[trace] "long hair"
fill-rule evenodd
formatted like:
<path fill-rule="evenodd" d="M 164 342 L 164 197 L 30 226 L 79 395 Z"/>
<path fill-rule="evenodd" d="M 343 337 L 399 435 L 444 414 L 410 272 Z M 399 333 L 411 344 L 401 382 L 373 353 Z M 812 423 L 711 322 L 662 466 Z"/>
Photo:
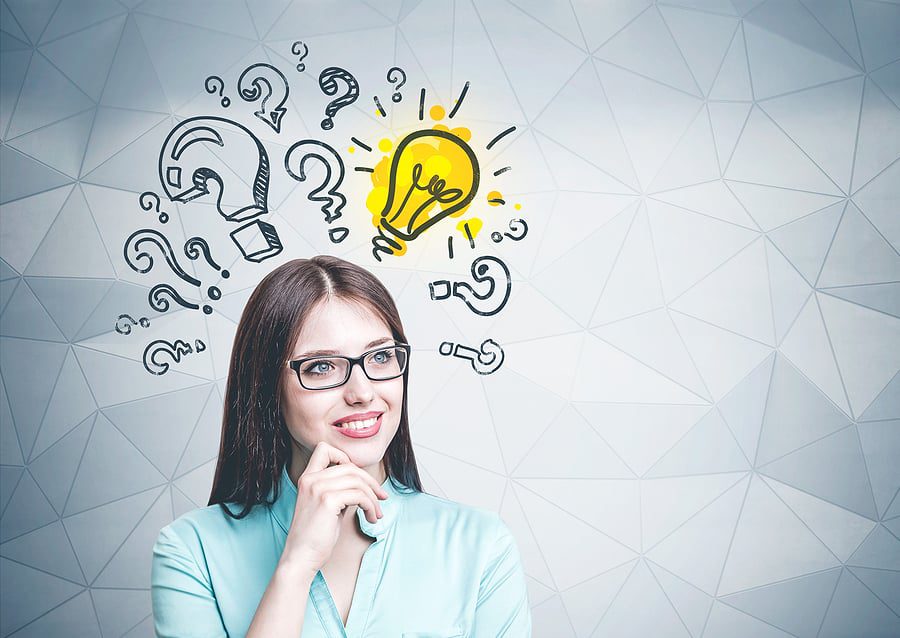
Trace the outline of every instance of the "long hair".
<path fill-rule="evenodd" d="M 320 302 L 332 298 L 358 303 L 370 309 L 386 323 L 396 341 L 407 342 L 395 303 L 387 289 L 373 274 L 361 267 L 333 256 L 320 255 L 307 259 L 292 260 L 271 271 L 257 286 L 244 308 L 234 339 L 224 400 L 221 440 L 214 480 L 208 505 L 218 504 L 227 515 L 236 519 L 244 518 L 257 503 L 272 504 L 279 496 L 281 472 L 291 453 L 291 437 L 282 416 L 282 388 L 280 380 L 284 364 L 310 310 Z M 387 476 L 420 493 L 422 489 L 409 431 L 408 412 L 409 361 L 403 376 L 403 400 L 398 430 L 387 448 L 383 462 Z M 234 514 L 225 503 L 235 503 L 243 507 L 239 514 Z M 272 500 L 266 499 L 274 487 Z"/>

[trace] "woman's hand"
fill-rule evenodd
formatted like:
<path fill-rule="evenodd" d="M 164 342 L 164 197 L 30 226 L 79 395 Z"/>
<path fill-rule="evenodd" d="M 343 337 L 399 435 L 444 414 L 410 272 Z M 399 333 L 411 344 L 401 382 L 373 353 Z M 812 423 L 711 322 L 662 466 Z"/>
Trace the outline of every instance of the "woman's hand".
<path fill-rule="evenodd" d="M 314 575 L 329 559 L 340 535 L 341 523 L 346 515 L 355 511 L 352 505 L 358 505 L 365 510 L 367 520 L 374 523 L 382 516 L 379 499 L 388 499 L 388 494 L 369 473 L 355 465 L 344 452 L 324 442 L 319 442 L 297 484 L 298 495 L 291 525 L 282 555 L 282 561 L 290 564 L 292 568 Z"/>

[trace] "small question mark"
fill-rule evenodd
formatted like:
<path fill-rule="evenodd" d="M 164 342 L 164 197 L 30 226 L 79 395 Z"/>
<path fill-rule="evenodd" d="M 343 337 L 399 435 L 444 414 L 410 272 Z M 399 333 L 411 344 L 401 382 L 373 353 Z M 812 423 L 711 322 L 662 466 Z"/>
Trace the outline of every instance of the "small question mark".
<path fill-rule="evenodd" d="M 528 229 L 527 223 L 522 219 L 510 219 L 509 226 L 511 231 L 518 232 L 514 225 L 517 223 L 521 225 L 521 234 L 517 236 L 506 233 L 500 234 L 502 233 L 496 231 L 492 232 L 491 237 L 494 242 L 498 243 L 502 241 L 504 235 L 515 241 L 519 241 L 527 235 Z"/>
<path fill-rule="evenodd" d="M 192 260 L 197 260 L 202 254 L 208 264 L 221 273 L 222 277 L 227 279 L 230 275 L 229 270 L 223 270 L 213 259 L 207 242 L 202 237 L 192 237 L 185 243 L 184 248 L 185 255 Z M 207 289 L 207 294 L 211 299 L 216 300 L 221 299 L 221 291 L 217 286 L 212 286 Z"/>
<path fill-rule="evenodd" d="M 150 229 L 141 229 L 136 231 L 126 240 L 124 248 L 124 255 L 126 262 L 132 269 L 139 273 L 145 274 L 153 268 L 154 262 L 152 255 L 141 247 L 142 244 L 149 243 L 157 247 L 176 276 L 184 281 L 197 287 L 201 287 L 201 281 L 188 274 L 177 261 L 173 250 L 167 238 L 157 231 Z M 198 310 L 200 305 L 189 302 L 180 296 L 176 290 L 170 285 L 165 283 L 159 283 L 149 291 L 148 297 L 151 308 L 160 312 L 165 312 L 171 307 L 166 295 L 183 307 Z M 203 310 L 204 314 L 211 314 L 212 308 L 208 305 L 204 305 Z M 147 261 L 146 268 L 138 265 L 138 261 Z"/>
<path fill-rule="evenodd" d="M 227 96 L 223 96 L 223 93 L 225 85 L 224 81 L 219 77 L 214 75 L 207 78 L 206 77 L 205 86 L 206 91 L 210 94 L 218 93 L 221 98 L 221 103 L 222 107 L 227 108 L 230 106 L 231 101 Z"/>
<path fill-rule="evenodd" d="M 322 120 L 321 125 L 322 129 L 329 130 L 333 128 L 333 119 L 339 110 L 355 102 L 359 95 L 359 86 L 355 77 L 344 69 L 337 67 L 328 67 L 322 71 L 319 77 L 319 86 L 326 95 L 336 95 L 338 91 L 337 79 L 347 84 L 347 91 L 342 95 L 328 103 L 325 109 L 326 118 Z"/>
<path fill-rule="evenodd" d="M 299 64 L 297 64 L 296 68 L 299 73 L 305 71 L 306 65 L 302 61 L 307 55 L 309 50 L 306 44 L 300 41 L 297 41 L 292 44 L 291 51 L 294 55 L 300 56 L 298 59 Z M 300 50 L 301 46 L 303 50 L 302 55 Z"/>
<path fill-rule="evenodd" d="M 196 340 L 194 348 L 188 343 L 181 340 L 177 340 L 173 343 L 160 339 L 152 342 L 147 345 L 143 353 L 143 365 L 148 372 L 155 375 L 161 375 L 166 373 L 171 365 L 168 362 L 156 360 L 158 356 L 167 355 L 176 363 L 180 363 L 182 356 L 193 353 L 195 347 L 197 353 L 201 352 L 207 348 L 200 338 Z"/>
<path fill-rule="evenodd" d="M 439 348 L 440 354 L 446 356 L 450 355 L 470 361 L 473 369 L 480 375 L 486 375 L 495 372 L 503 363 L 505 355 L 501 346 L 491 339 L 487 339 L 480 344 L 480 351 L 461 344 L 454 344 L 450 342 L 442 342 Z"/>
<path fill-rule="evenodd" d="M 398 103 L 402 100 L 402 96 L 399 90 L 406 82 L 407 77 L 403 69 L 396 67 L 392 67 L 387 73 L 387 81 L 392 84 L 399 80 L 399 83 L 394 88 L 394 92 L 392 95 L 393 102 Z"/>
<path fill-rule="evenodd" d="M 145 317 L 141 317 L 140 320 L 135 320 L 130 314 L 120 314 L 116 323 L 115 330 L 120 334 L 127 335 L 131 333 L 132 329 L 132 325 L 140 325 L 145 328 L 149 327 L 150 323 L 149 319 Z M 129 321 L 122 321 L 126 319 Z"/>
<path fill-rule="evenodd" d="M 429 283 L 430 296 L 432 300 L 439 300 L 448 299 L 451 295 L 462 299 L 474 313 L 483 316 L 490 316 L 498 313 L 506 304 L 509 298 L 511 289 L 511 279 L 508 267 L 500 259 L 490 256 L 482 256 L 477 258 L 472 262 L 471 271 L 473 279 L 477 282 L 489 282 L 487 291 L 483 294 L 476 291 L 467 282 L 451 282 L 447 280 L 439 280 Z M 498 278 L 506 281 L 505 291 L 494 299 L 496 290 L 502 287 L 497 284 Z M 496 278 L 490 274 L 495 270 Z"/>
<path fill-rule="evenodd" d="M 259 108 L 253 114 L 273 129 L 276 133 L 280 133 L 281 121 L 286 112 L 284 105 L 289 95 L 289 87 L 286 77 L 274 66 L 264 63 L 258 63 L 250 66 L 243 71 L 238 81 L 238 91 L 241 98 L 246 101 L 253 102 L 261 99 Z M 270 99 L 275 100 L 281 98 L 272 110 L 267 110 L 267 104 Z"/>
<path fill-rule="evenodd" d="M 308 178 L 304 167 L 310 159 L 320 160 L 326 168 L 325 180 L 307 196 L 310 201 L 322 203 L 321 210 L 325 215 L 325 220 L 329 224 L 341 217 L 347 198 L 338 191 L 345 173 L 344 164 L 339 154 L 329 145 L 318 140 L 307 139 L 299 141 L 289 148 L 285 156 L 285 169 L 293 179 L 303 182 Z M 349 234 L 349 229 L 342 227 L 329 228 L 329 237 L 333 243 L 340 243 Z M 296 171 L 292 169 L 292 165 L 297 167 Z M 324 195 L 319 194 L 326 191 Z"/>
<path fill-rule="evenodd" d="M 154 192 L 150 191 L 146 191 L 140 195 L 139 200 L 140 205 L 143 210 L 148 211 L 152 208 L 159 214 L 159 221 L 164 224 L 168 221 L 169 217 L 167 213 L 160 211 L 160 205 L 161 201 L 158 195 Z"/>

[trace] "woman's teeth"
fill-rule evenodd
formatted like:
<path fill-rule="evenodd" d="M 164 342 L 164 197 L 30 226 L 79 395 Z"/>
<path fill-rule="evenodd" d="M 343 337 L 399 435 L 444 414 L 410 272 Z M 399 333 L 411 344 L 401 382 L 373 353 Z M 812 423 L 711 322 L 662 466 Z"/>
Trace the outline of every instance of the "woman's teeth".
<path fill-rule="evenodd" d="M 356 430 L 370 427 L 374 425 L 377 421 L 377 417 L 366 420 L 361 421 L 345 422 L 338 425 L 341 427 Z"/>

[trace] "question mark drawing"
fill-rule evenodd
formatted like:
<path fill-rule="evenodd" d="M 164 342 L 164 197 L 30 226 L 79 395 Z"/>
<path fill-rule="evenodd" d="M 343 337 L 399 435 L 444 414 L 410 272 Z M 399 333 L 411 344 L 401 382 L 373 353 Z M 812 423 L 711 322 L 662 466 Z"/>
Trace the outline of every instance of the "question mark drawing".
<path fill-rule="evenodd" d="M 187 257 L 192 260 L 197 260 L 202 254 L 208 264 L 221 274 L 222 277 L 227 279 L 230 275 L 229 270 L 223 270 L 212 258 L 208 243 L 202 237 L 193 237 L 188 239 L 184 246 L 184 252 Z M 221 298 L 221 292 L 219 288 L 215 286 L 210 286 L 207 290 L 207 294 L 210 299 L 217 300 Z M 205 313 L 208 306 L 204 306 Z"/>
<path fill-rule="evenodd" d="M 393 102 L 398 103 L 402 100 L 402 95 L 398 90 L 405 84 L 407 77 L 403 69 L 397 67 L 393 67 L 387 71 L 387 81 L 392 84 L 400 80 L 394 88 L 394 92 L 392 95 Z"/>
<path fill-rule="evenodd" d="M 487 339 L 480 344 L 480 351 L 461 344 L 454 344 L 450 342 L 442 342 L 439 347 L 440 355 L 458 357 L 469 361 L 473 369 L 480 375 L 486 375 L 495 372 L 503 363 L 505 355 L 501 346 L 491 339 Z"/>
<path fill-rule="evenodd" d="M 146 317 L 142 317 L 138 320 L 135 320 L 130 314 L 121 314 L 118 318 L 115 327 L 116 332 L 123 335 L 129 335 L 132 330 L 132 325 L 139 325 L 142 327 L 146 328 L 150 326 L 150 320 Z"/>
<path fill-rule="evenodd" d="M 243 71 L 238 81 L 238 91 L 241 98 L 246 101 L 253 102 L 261 99 L 259 107 L 253 114 L 273 129 L 276 133 L 280 133 L 281 121 L 286 112 L 284 105 L 288 98 L 289 92 L 289 86 L 286 77 L 274 66 L 264 63 L 258 63 L 250 66 Z M 270 100 L 279 100 L 275 107 L 267 111 L 267 105 Z"/>
<path fill-rule="evenodd" d="M 230 106 L 230 98 L 223 96 L 223 93 L 225 85 L 223 79 L 214 75 L 207 78 L 206 77 L 205 86 L 206 91 L 210 94 L 218 93 L 219 97 L 221 97 L 221 102 L 222 107 L 227 108 Z"/>
<path fill-rule="evenodd" d="M 180 363 L 183 356 L 195 352 L 200 353 L 206 349 L 206 345 L 200 339 L 196 339 L 194 347 L 181 339 L 171 343 L 163 339 L 159 339 L 148 344 L 145 348 L 143 354 L 143 365 L 148 372 L 155 375 L 163 375 L 171 368 L 168 362 L 158 360 L 158 356 L 167 355 L 176 363 Z"/>
<path fill-rule="evenodd" d="M 347 91 L 340 96 L 328 103 L 325 109 L 326 118 L 321 121 L 321 129 L 328 130 L 332 129 L 334 124 L 333 119 L 339 110 L 355 102 L 359 95 L 359 86 L 355 77 L 346 70 L 339 67 L 328 67 L 321 72 L 319 78 L 319 85 L 324 94 L 331 96 L 338 94 L 338 88 L 337 80 L 343 81 L 347 86 Z"/>
<path fill-rule="evenodd" d="M 291 146 L 285 155 L 285 168 L 289 175 L 296 180 L 302 182 L 307 179 L 306 164 L 309 160 L 317 160 L 325 166 L 326 172 L 325 180 L 307 195 L 310 201 L 323 203 L 320 208 L 329 224 L 341 217 L 347 199 L 338 190 L 344 177 L 345 169 L 341 157 L 331 146 L 318 140 L 306 139 L 298 142 Z M 333 243 L 340 243 L 349 234 L 349 229 L 342 227 L 329 228 L 329 237 Z M 292 167 L 296 167 L 296 172 Z"/>
<path fill-rule="evenodd" d="M 505 232 L 502 234 L 495 230 L 491 235 L 492 240 L 496 243 L 502 242 L 504 235 L 515 241 L 519 241 L 527 235 L 528 229 L 527 223 L 522 219 L 511 219 L 508 225 L 511 231 L 517 232 L 521 231 L 521 234 L 515 235 Z M 521 225 L 521 228 L 517 230 L 516 225 Z"/>
<path fill-rule="evenodd" d="M 511 279 L 509 270 L 505 263 L 496 257 L 488 256 L 482 256 L 477 258 L 472 262 L 471 271 L 473 279 L 478 283 L 489 282 L 485 293 L 479 293 L 469 284 L 465 282 L 451 282 L 447 280 L 440 280 L 429 283 L 430 296 L 432 300 L 440 300 L 447 299 L 452 296 L 462 299 L 473 312 L 481 316 L 489 316 L 497 314 L 506 304 L 509 298 L 511 289 Z M 498 285 L 498 280 L 505 281 L 505 289 L 502 293 L 496 294 L 497 290 L 503 288 L 502 284 Z"/>
<path fill-rule="evenodd" d="M 150 191 L 146 191 L 139 196 L 139 202 L 142 209 L 146 211 L 150 211 L 152 207 L 159 215 L 158 220 L 165 225 L 169 218 L 168 213 L 160 211 L 160 205 L 161 201 L 159 197 L 155 192 Z"/>
<path fill-rule="evenodd" d="M 199 288 L 202 282 L 188 274 L 178 262 L 174 252 L 167 238 L 156 230 L 150 229 L 141 229 L 133 233 L 126 241 L 124 247 L 124 256 L 127 264 L 138 273 L 145 274 L 153 268 L 154 262 L 153 255 L 141 246 L 148 243 L 158 248 L 167 263 L 175 275 L 184 281 Z M 170 306 L 169 297 L 182 307 L 195 310 L 201 307 L 184 299 L 170 284 L 160 283 L 153 287 L 148 294 L 149 306 L 159 312 L 166 312 Z M 204 305 L 203 310 L 204 314 L 211 314 L 212 308 L 208 305 Z M 138 262 L 146 262 L 146 266 L 141 266 Z"/>
<path fill-rule="evenodd" d="M 216 204 L 217 210 L 226 220 L 238 222 L 253 219 L 229 234 L 248 261 L 260 262 L 281 252 L 282 246 L 275 227 L 257 218 L 268 213 L 267 200 L 270 171 L 269 158 L 261 142 L 245 127 L 231 120 L 212 116 L 199 116 L 186 119 L 172 129 L 163 144 L 159 158 L 159 178 L 166 195 L 173 201 L 184 203 L 210 195 L 213 185 L 217 185 Z M 243 180 L 230 180 L 228 184 L 229 200 L 239 203 L 223 206 L 224 181 L 222 175 L 232 174 L 230 166 L 246 166 L 248 159 L 256 163 L 255 171 L 248 184 Z M 257 233 L 264 239 L 264 246 L 257 241 Z"/>
<path fill-rule="evenodd" d="M 292 44 L 291 51 L 292 53 L 299 56 L 296 68 L 299 73 L 305 71 L 306 65 L 302 61 L 307 55 L 309 50 L 306 44 L 300 41 L 296 41 Z M 301 45 L 303 51 L 301 55 Z"/>

